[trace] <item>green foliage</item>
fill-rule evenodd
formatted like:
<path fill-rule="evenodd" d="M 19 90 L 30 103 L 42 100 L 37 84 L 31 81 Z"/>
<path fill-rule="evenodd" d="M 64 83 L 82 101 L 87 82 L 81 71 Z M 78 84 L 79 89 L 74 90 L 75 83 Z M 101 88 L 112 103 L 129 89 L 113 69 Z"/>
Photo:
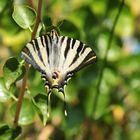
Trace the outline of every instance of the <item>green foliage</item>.
<path fill-rule="evenodd" d="M 47 112 L 47 108 L 48 108 L 47 104 L 46 100 L 47 102 L 47 96 L 46 96 L 42 94 L 39 94 L 35 96 L 33 100 L 34 105 L 37 107 L 40 117 L 42 120 L 45 127 L 45 125 L 47 121 L 47 117 L 49 116 L 47 116 L 49 112 Z"/>
<path fill-rule="evenodd" d="M 3 77 L 0 77 L 0 101 L 5 102 L 9 100 L 10 98 L 14 98 L 12 99 L 16 100 L 16 98 L 14 94 L 16 90 L 16 86 L 15 83 L 16 81 L 21 79 L 23 76 L 25 72 L 25 68 L 23 64 L 23 61 L 19 62 L 16 58 L 12 57 L 13 58 L 9 58 L 5 63 L 3 67 Z"/>
<path fill-rule="evenodd" d="M 29 99 L 24 99 L 23 102 L 19 118 L 19 121 L 18 121 L 20 125 L 27 125 L 33 123 L 35 116 L 35 111 L 33 105 Z M 10 111 L 11 111 L 11 115 L 14 117 L 15 116 L 16 108 L 17 104 L 15 103 L 14 102 L 11 106 Z"/>
<path fill-rule="evenodd" d="M 20 5 L 14 5 L 14 10 L 12 16 L 15 21 L 18 25 L 24 29 L 25 29 L 29 28 L 31 31 L 31 26 L 33 25 L 35 21 L 36 15 L 34 10 L 28 6 Z"/>
<path fill-rule="evenodd" d="M 25 74 L 25 63 L 20 57 L 20 50 L 24 47 L 26 43 L 30 41 L 31 36 L 37 13 L 34 9 L 37 9 L 37 5 L 36 1 L 28 2 L 23 0 L 19 5 L 17 1 L 13 3 L 13 0 L 1 0 L 0 3 L 0 85 L 0 124 L 5 124 L 0 126 L 0 140 L 16 139 L 21 134 L 22 134 L 19 139 L 38 139 L 43 135 L 44 139 L 71 140 L 75 139 L 88 140 L 110 139 L 117 140 L 140 140 L 140 129 L 139 125 L 140 121 L 140 106 L 139 102 L 140 96 L 140 48 L 139 50 L 140 42 L 140 27 L 139 16 L 140 12 L 139 7 L 140 3 L 138 1 L 134 2 L 126 0 L 114 30 L 113 37 L 109 51 L 107 47 L 110 38 L 110 33 L 120 5 L 120 0 L 113 1 L 111 0 L 76 0 L 64 1 L 66 0 L 43 1 L 43 5 L 41 13 L 41 22 L 39 25 L 36 36 L 45 34 L 51 30 L 56 29 L 60 35 L 69 36 L 80 40 L 88 45 L 96 52 L 98 60 L 95 64 L 91 65 L 75 74 L 69 82 L 65 89 L 66 93 L 67 110 L 68 116 L 64 118 L 63 101 L 63 96 L 56 91 L 53 91 L 51 98 L 50 108 L 48 107 L 46 102 L 47 94 L 44 84 L 40 77 L 40 73 L 36 71 L 30 66 L 27 83 L 18 122 L 20 126 L 16 127 L 12 124 L 14 119 L 19 95 L 21 91 L 23 75 Z M 100 72 L 103 66 L 104 67 L 100 85 L 98 86 Z M 49 108 L 50 117 L 47 116 L 47 108 Z M 104 61 L 106 52 L 107 51 L 107 61 Z M 29 7 L 30 4 L 33 8 Z M 22 127 L 22 133 L 20 125 Z"/>
<path fill-rule="evenodd" d="M 3 140 L 1 139 L 8 140 L 12 140 L 17 138 L 21 132 L 21 127 L 19 127 L 19 126 L 15 128 L 10 128 L 8 125 L 4 125 L 0 127 L 0 139 Z"/>
<path fill-rule="evenodd" d="M 6 62 L 4 66 L 3 67 L 4 79 L 6 88 L 9 89 L 11 85 L 17 81 L 18 80 L 22 78 L 25 72 L 25 68 L 22 61 L 21 63 L 20 61 L 20 64 L 16 58 L 9 58 Z"/>
<path fill-rule="evenodd" d="M 5 85 L 4 79 L 2 78 L 0 78 L 0 100 L 1 102 L 5 102 L 11 98 L 12 96 L 14 99 L 13 93 L 15 92 L 16 88 L 15 84 L 14 84 L 9 88 L 8 89 Z"/>

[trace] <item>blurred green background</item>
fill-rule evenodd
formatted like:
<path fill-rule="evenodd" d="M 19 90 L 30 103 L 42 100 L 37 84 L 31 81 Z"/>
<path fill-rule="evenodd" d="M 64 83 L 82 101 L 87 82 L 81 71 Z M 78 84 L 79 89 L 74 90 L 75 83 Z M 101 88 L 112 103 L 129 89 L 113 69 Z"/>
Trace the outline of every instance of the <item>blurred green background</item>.
<path fill-rule="evenodd" d="M 125 0 L 125 4 L 116 25 L 111 46 L 107 52 L 107 61 L 101 78 L 100 89 L 100 93 L 98 93 L 97 85 L 99 78 L 99 73 L 102 68 L 111 30 L 121 2 L 120 0 L 44 0 L 42 10 L 42 20 L 46 27 L 50 27 L 52 25 L 58 25 L 61 21 L 60 30 L 60 34 L 63 35 L 78 39 L 87 44 L 96 52 L 98 60 L 95 64 L 90 65 L 74 75 L 65 89 L 66 93 L 67 108 L 68 116 L 64 117 L 62 96 L 56 91 L 51 95 L 51 109 L 50 116 L 45 127 L 41 121 L 46 121 L 43 115 L 43 112 L 39 113 L 31 99 L 34 97 L 34 101 L 43 100 L 45 99 L 46 92 L 39 73 L 31 67 L 30 70 L 28 80 L 28 88 L 25 94 L 23 106 L 26 107 L 22 110 L 25 120 L 22 120 L 20 124 L 23 126 L 23 130 L 19 140 L 75 140 L 140 140 L 140 0 Z M 36 0 L 0 0 L 0 77 L 3 77 L 3 65 L 7 59 L 14 56 L 21 62 L 20 53 L 21 50 L 31 38 L 31 32 L 27 29 L 20 28 L 12 18 L 13 8 L 13 4 L 25 4 L 36 9 L 38 1 Z M 12 113 L 15 103 L 11 97 L 12 96 L 2 94 L 2 87 L 0 84 L 0 123 L 1 125 L 5 123 L 12 124 L 13 118 Z M 12 93 L 18 98 L 21 80 L 16 83 L 17 89 Z M 41 104 L 46 103 L 42 101 Z M 97 103 L 95 108 L 95 102 Z"/>

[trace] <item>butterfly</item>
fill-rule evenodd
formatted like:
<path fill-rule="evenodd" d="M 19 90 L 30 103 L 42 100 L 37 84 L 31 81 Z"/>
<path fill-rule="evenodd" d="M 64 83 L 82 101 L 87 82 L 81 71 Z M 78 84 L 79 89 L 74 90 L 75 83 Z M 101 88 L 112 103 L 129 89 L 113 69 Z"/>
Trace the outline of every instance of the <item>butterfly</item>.
<path fill-rule="evenodd" d="M 52 93 L 52 89 L 55 88 L 64 95 L 64 108 L 66 106 L 64 88 L 65 85 L 67 85 L 67 81 L 71 78 L 73 74 L 81 69 L 86 66 L 96 61 L 97 58 L 95 52 L 89 47 L 85 44 L 76 39 L 65 36 L 59 36 L 56 30 L 52 29 L 50 33 L 47 34 L 30 41 L 22 50 L 21 54 L 21 58 L 25 60 L 26 62 L 30 64 L 37 70 L 41 73 L 41 77 L 45 82 L 45 86 L 48 88 L 47 101 L 48 104 L 48 98 L 50 98 L 50 94 Z M 65 108 L 65 115 L 67 114 Z"/>

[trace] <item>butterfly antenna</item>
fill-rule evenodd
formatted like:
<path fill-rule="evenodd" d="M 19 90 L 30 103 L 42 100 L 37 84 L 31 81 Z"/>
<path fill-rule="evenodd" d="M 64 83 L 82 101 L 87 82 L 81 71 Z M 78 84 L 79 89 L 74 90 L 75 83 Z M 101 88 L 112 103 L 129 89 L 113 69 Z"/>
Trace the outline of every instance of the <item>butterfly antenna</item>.
<path fill-rule="evenodd" d="M 59 91 L 60 92 L 63 94 L 64 100 L 64 113 L 66 117 L 67 115 L 66 103 L 64 90 L 63 88 L 60 88 Z"/>
<path fill-rule="evenodd" d="M 50 96 L 52 92 L 52 90 L 50 88 L 49 91 L 47 95 L 47 116 L 49 117 L 50 116 L 49 112 L 50 102 Z"/>

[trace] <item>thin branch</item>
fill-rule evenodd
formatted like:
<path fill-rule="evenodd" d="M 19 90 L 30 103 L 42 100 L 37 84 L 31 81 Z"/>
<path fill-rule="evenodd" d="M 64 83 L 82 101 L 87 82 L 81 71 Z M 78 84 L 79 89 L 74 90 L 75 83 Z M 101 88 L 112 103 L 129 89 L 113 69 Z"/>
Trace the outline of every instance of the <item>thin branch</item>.
<path fill-rule="evenodd" d="M 117 23 L 119 18 L 124 5 L 125 0 L 122 0 L 118 9 L 118 12 L 115 18 L 112 28 L 110 32 L 109 41 L 108 39 L 107 49 L 106 50 L 104 59 L 102 64 L 101 67 L 99 75 L 99 78 L 97 84 L 97 88 L 94 102 L 93 109 L 93 116 L 95 116 L 95 112 L 97 107 L 98 101 L 99 96 L 101 92 L 100 89 L 101 84 L 104 71 L 107 61 L 107 58 L 109 50 L 111 47 L 111 45 L 115 29 Z"/>
<path fill-rule="evenodd" d="M 35 38 L 38 27 L 41 20 L 41 14 L 42 4 L 42 0 L 39 0 L 38 5 L 37 12 L 37 16 L 35 25 L 33 31 L 31 39 L 32 40 Z"/>
<path fill-rule="evenodd" d="M 29 66 L 27 63 L 25 67 L 26 67 L 26 72 L 23 79 L 22 86 L 20 91 L 20 95 L 19 95 L 17 104 L 16 108 L 16 112 L 14 120 L 14 125 L 17 126 L 18 124 L 19 116 L 20 112 L 23 99 L 25 91 L 27 80 L 29 70 Z"/>
<path fill-rule="evenodd" d="M 18 124 L 19 116 L 21 108 L 24 95 L 26 88 L 27 81 L 29 69 L 29 67 L 30 69 L 29 64 L 26 63 L 25 68 L 26 66 L 26 72 L 24 76 L 21 89 L 20 94 L 18 98 L 18 100 L 16 108 L 16 112 L 14 120 L 14 125 L 17 126 Z M 33 31 L 32 33 L 31 40 L 35 39 L 36 34 L 41 18 L 41 14 L 42 4 L 42 0 L 39 0 L 38 3 L 37 16 Z"/>

